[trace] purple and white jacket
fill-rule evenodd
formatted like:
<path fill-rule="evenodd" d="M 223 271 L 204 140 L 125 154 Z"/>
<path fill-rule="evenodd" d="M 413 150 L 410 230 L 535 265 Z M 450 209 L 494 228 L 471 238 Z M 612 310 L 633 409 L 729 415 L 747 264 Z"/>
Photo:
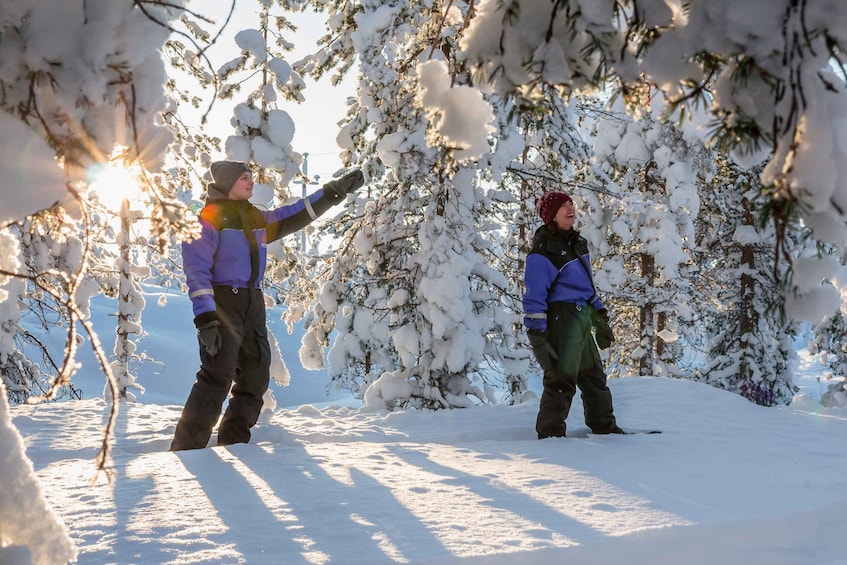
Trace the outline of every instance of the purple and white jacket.
<path fill-rule="evenodd" d="M 217 318 L 213 286 L 223 286 L 240 289 L 261 288 L 266 266 L 268 243 L 299 230 L 324 213 L 332 206 L 342 201 L 343 197 L 336 197 L 320 189 L 308 197 L 297 202 L 268 211 L 260 210 L 245 200 L 215 200 L 208 202 L 198 215 L 202 228 L 200 238 L 182 244 L 183 266 L 195 317 L 195 325 L 199 327 Z"/>

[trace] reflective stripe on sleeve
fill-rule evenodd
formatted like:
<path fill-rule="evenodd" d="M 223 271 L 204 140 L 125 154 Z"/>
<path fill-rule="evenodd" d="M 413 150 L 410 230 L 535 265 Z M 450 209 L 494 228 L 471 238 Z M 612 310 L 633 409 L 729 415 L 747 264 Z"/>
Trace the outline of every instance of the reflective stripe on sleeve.
<path fill-rule="evenodd" d="M 212 289 L 200 289 L 189 294 L 189 298 L 192 299 L 199 296 L 208 295 L 214 295 L 214 290 Z"/>
<path fill-rule="evenodd" d="M 308 197 L 304 199 L 304 205 L 307 211 L 312 219 L 313 220 L 318 218 L 318 216 L 315 212 Z"/>
<path fill-rule="evenodd" d="M 532 319 L 547 319 L 547 314 L 545 313 L 533 313 L 531 314 L 525 314 L 525 318 Z"/>

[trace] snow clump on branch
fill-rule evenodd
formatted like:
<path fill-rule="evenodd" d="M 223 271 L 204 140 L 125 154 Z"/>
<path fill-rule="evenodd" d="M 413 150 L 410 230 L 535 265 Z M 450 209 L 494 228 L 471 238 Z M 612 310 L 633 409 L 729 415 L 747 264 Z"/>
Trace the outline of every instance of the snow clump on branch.
<path fill-rule="evenodd" d="M 492 124 L 494 117 L 492 109 L 478 90 L 468 86 L 450 86 L 451 81 L 445 62 L 433 60 L 420 64 L 418 68 L 420 83 L 419 99 L 434 129 L 428 133 L 427 139 L 430 145 L 442 145 L 454 149 L 453 156 L 458 162 L 477 159 L 489 151 L 488 136 L 495 131 Z"/>

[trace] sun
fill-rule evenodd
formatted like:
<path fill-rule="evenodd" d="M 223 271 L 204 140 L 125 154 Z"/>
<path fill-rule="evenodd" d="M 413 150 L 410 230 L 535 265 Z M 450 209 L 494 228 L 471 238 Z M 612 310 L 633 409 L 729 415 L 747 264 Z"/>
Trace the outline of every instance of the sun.
<path fill-rule="evenodd" d="M 141 169 L 137 162 L 129 162 L 126 158 L 126 148 L 117 145 L 109 161 L 103 165 L 96 165 L 89 170 L 89 178 L 92 179 L 89 185 L 89 190 L 97 195 L 100 202 L 108 209 L 115 212 L 119 211 L 124 201 L 131 201 L 140 199 L 144 193 L 141 181 Z"/>

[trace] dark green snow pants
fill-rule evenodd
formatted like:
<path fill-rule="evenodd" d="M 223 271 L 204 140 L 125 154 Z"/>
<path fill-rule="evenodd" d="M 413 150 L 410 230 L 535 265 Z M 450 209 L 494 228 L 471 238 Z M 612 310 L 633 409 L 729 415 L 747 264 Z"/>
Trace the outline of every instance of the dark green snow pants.
<path fill-rule="evenodd" d="M 543 389 L 535 428 L 540 438 L 565 436 L 567 418 L 577 386 L 581 392 L 586 425 L 596 434 L 612 433 L 618 430 L 613 410 L 611 391 L 607 388 L 606 377 L 599 354 L 591 332 L 591 306 L 560 302 L 551 302 L 548 307 L 548 338 L 559 356 L 556 369 L 544 371 Z"/>

